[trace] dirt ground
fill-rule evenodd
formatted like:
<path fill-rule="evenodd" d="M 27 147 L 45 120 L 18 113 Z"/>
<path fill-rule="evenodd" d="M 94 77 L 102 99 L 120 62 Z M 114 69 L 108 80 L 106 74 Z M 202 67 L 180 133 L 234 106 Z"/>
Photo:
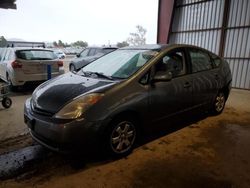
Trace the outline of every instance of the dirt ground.
<path fill-rule="evenodd" d="M 29 169 L 13 178 L 0 181 L 0 187 L 45 187 L 49 188 L 64 187 L 162 187 L 180 188 L 182 187 L 201 188 L 246 188 L 250 187 L 250 112 L 250 91 L 238 90 L 232 90 L 229 100 L 223 113 L 218 116 L 202 118 L 202 120 L 174 131 L 136 148 L 132 154 L 125 158 L 118 160 L 86 160 L 84 165 L 73 166 L 71 161 L 60 155 L 48 152 L 43 159 L 33 163 Z M 5 152 L 32 145 L 32 141 L 28 135 L 25 134 L 0 141 L 0 154 Z M 6 122 L 14 121 L 13 113 L 5 111 L 8 115 Z M 20 96 L 21 101 L 28 96 Z M 0 111 L 2 123 L 3 111 Z M 17 122 L 21 121 L 21 117 L 18 117 Z M 20 127 L 21 132 L 26 128 Z M 1 136 L 4 135 L 1 131 Z"/>

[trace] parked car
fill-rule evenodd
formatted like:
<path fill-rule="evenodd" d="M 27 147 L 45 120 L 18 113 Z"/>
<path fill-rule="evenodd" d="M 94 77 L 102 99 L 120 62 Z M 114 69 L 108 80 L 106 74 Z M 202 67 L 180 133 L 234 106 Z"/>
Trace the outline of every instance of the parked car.
<path fill-rule="evenodd" d="M 54 52 L 59 59 L 64 59 L 66 56 L 64 52 L 62 50 L 58 49 L 54 49 Z"/>
<path fill-rule="evenodd" d="M 13 90 L 18 86 L 23 86 L 25 83 L 30 82 L 39 81 L 43 81 L 47 80 L 47 65 L 50 64 L 51 66 L 51 73 L 52 77 L 54 77 L 63 74 L 64 72 L 63 62 L 59 60 L 52 50 L 47 49 L 43 48 L 21 48 L 16 47 L 14 48 L 2 48 L 0 58 L 1 56 L 0 65 L 0 78 L 7 82 L 9 82 Z"/>
<path fill-rule="evenodd" d="M 186 45 L 146 45 L 139 47 L 126 47 L 110 53 L 96 60 L 76 73 L 69 73 L 48 81 L 38 87 L 26 102 L 24 112 L 25 122 L 28 126 L 32 137 L 41 144 L 55 151 L 70 151 L 72 148 L 87 151 L 87 148 L 103 149 L 113 155 L 120 157 L 129 154 L 132 150 L 139 134 L 155 126 L 163 120 L 167 126 L 169 117 L 178 117 L 182 113 L 193 110 L 208 111 L 219 115 L 223 110 L 231 88 L 232 77 L 228 63 L 216 55 L 202 48 Z"/>
<path fill-rule="evenodd" d="M 76 55 L 76 58 L 71 61 L 69 65 L 69 69 L 72 73 L 72 71 L 77 71 L 81 69 L 83 67 L 87 65 L 91 62 L 106 54 L 111 52 L 117 49 L 116 47 L 87 47 L 80 53 Z"/>

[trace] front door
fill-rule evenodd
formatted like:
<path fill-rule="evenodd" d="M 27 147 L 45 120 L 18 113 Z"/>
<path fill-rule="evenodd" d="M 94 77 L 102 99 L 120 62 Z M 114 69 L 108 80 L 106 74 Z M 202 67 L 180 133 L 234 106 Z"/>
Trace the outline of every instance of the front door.
<path fill-rule="evenodd" d="M 169 71 L 172 75 L 172 79 L 168 81 L 155 81 L 151 86 L 150 93 L 149 106 L 151 118 L 152 122 L 162 120 L 170 116 L 177 114 L 186 110 L 191 107 L 192 103 L 192 79 L 188 73 L 188 65 L 186 55 L 184 49 L 180 48 L 181 49 L 176 49 L 166 53 L 155 65 L 155 69 L 154 76 L 159 72 L 169 74 Z"/>

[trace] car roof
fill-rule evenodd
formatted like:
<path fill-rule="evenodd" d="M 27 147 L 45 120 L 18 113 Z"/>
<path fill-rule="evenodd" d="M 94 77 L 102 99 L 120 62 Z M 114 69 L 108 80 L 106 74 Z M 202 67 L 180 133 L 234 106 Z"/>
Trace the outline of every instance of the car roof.
<path fill-rule="evenodd" d="M 160 51 L 170 46 L 169 44 L 145 44 L 147 45 L 133 46 L 129 46 L 121 48 L 119 49 L 122 50 L 127 50 L 125 49 L 134 50 L 155 50 Z"/>
<path fill-rule="evenodd" d="M 52 49 L 44 48 L 38 48 L 24 47 L 16 47 L 12 48 L 16 51 L 25 50 L 37 50 L 48 51 L 52 51 L 53 53 L 53 50 Z"/>
<path fill-rule="evenodd" d="M 121 50 L 128 50 L 126 49 L 133 50 L 150 50 L 161 51 L 168 48 L 179 48 L 183 47 L 187 48 L 191 48 L 204 50 L 211 53 L 210 51 L 201 47 L 187 44 L 145 44 L 147 45 L 135 46 L 129 46 L 118 49 Z"/>

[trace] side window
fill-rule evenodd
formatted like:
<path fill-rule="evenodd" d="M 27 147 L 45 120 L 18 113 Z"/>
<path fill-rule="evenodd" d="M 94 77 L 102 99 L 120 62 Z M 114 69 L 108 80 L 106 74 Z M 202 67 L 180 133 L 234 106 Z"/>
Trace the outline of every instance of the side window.
<path fill-rule="evenodd" d="M 219 67 L 220 63 L 221 65 L 222 60 L 220 59 L 221 58 L 216 55 L 211 53 L 210 54 L 210 55 L 214 63 L 215 67 Z"/>
<path fill-rule="evenodd" d="M 10 50 L 8 49 L 7 48 L 5 54 L 3 58 L 4 61 L 9 60 Z"/>
<path fill-rule="evenodd" d="M 81 52 L 80 57 L 86 57 L 88 55 L 89 51 L 89 49 L 85 49 L 85 50 Z"/>
<path fill-rule="evenodd" d="M 88 55 L 89 56 L 94 56 L 96 51 L 96 49 L 90 49 L 90 51 Z"/>
<path fill-rule="evenodd" d="M 140 82 L 143 86 L 144 85 L 148 84 L 150 73 L 150 71 L 146 73 L 139 81 L 139 84 Z"/>
<path fill-rule="evenodd" d="M 184 52 L 181 50 L 177 50 L 179 51 L 175 51 L 167 53 L 156 65 L 156 72 L 160 71 L 163 72 L 171 72 L 173 77 L 177 77 L 185 74 L 186 72 L 185 59 Z"/>
<path fill-rule="evenodd" d="M 2 48 L 0 48 L 0 63 L 3 57 L 3 53 L 4 49 Z"/>
<path fill-rule="evenodd" d="M 207 70 L 212 69 L 212 65 L 209 55 L 205 52 L 201 51 L 203 50 L 190 49 L 189 52 L 190 52 L 190 56 L 192 65 L 192 72 L 194 73 Z"/>
<path fill-rule="evenodd" d="M 13 50 L 10 50 L 9 54 L 8 59 L 11 60 L 15 59 L 15 55 Z"/>

